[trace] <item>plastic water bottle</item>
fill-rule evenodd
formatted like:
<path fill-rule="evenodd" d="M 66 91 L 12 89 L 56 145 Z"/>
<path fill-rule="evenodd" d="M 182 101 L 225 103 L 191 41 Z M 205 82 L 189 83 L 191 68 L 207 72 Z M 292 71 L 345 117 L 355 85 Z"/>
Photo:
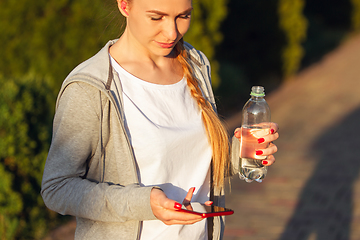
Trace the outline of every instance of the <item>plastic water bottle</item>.
<path fill-rule="evenodd" d="M 242 125 L 240 155 L 240 170 L 239 177 L 247 182 L 251 182 L 254 180 L 258 182 L 262 182 L 262 179 L 267 175 L 267 167 L 262 164 L 262 160 L 267 158 L 266 157 L 256 156 L 256 150 L 260 150 L 267 147 L 268 143 L 259 143 L 258 140 L 270 132 L 270 117 L 271 119 L 270 109 L 265 99 L 264 87 L 260 86 L 253 86 L 251 92 L 251 98 L 246 103 L 243 108 L 242 115 Z"/>

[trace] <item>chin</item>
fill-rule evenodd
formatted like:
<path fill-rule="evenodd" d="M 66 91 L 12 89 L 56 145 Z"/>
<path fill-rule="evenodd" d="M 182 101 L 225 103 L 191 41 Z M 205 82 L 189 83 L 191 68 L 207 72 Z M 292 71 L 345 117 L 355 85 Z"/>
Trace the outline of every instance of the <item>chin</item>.
<path fill-rule="evenodd" d="M 173 48 L 169 49 L 163 49 L 159 51 L 153 52 L 154 54 L 158 56 L 169 57 L 173 54 Z"/>

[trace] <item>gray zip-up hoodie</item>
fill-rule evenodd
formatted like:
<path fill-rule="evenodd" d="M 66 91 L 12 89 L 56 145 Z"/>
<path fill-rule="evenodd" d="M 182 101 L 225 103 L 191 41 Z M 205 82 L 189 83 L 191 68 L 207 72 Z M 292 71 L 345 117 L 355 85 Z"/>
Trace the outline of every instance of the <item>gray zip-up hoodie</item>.
<path fill-rule="evenodd" d="M 155 219 L 150 206 L 150 192 L 153 187 L 140 187 L 137 174 L 137 167 L 129 140 L 125 130 L 122 100 L 122 90 L 118 76 L 110 64 L 108 52 L 109 48 L 116 40 L 109 42 L 94 56 L 76 67 L 65 80 L 58 95 L 54 120 L 52 141 L 44 171 L 41 194 L 47 207 L 61 214 L 66 214 L 76 216 L 77 224 L 75 239 L 97 240 L 102 239 L 110 240 L 115 239 L 138 239 L 141 221 Z M 215 108 L 215 103 L 210 80 L 210 65 L 205 55 L 186 43 L 185 45 L 190 54 L 195 73 L 200 82 L 200 88 L 205 96 Z M 209 219 L 209 239 L 221 239 L 224 228 L 224 218 L 219 218 Z M 223 191 L 217 192 L 213 191 L 211 195 L 215 205 L 224 206 Z M 233 154 L 233 165 L 237 166 L 238 154 Z M 238 144 L 237 140 L 232 144 Z"/>

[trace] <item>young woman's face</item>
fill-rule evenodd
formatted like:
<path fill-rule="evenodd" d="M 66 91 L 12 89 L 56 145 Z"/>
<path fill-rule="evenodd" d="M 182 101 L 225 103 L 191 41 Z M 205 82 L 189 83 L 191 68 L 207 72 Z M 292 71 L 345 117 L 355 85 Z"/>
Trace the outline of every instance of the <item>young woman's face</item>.
<path fill-rule="evenodd" d="M 172 51 L 177 42 L 182 38 L 189 28 L 192 8 L 192 0 L 132 0 L 128 8 L 127 29 L 133 38 L 134 43 L 148 54 L 158 56 L 168 56 Z"/>

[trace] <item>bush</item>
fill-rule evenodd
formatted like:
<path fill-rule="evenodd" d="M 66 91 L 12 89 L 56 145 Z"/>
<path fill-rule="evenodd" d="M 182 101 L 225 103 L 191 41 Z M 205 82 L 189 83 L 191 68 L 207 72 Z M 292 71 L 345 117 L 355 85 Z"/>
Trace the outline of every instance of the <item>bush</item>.
<path fill-rule="evenodd" d="M 33 75 L 20 78 L 8 78 L 0 77 L 0 123 L 0 183 L 0 232 L 1 239 L 40 239 L 51 225 L 47 224 L 49 219 L 55 219 L 56 215 L 47 210 L 40 195 L 41 184 L 43 169 L 51 139 L 52 119 L 55 99 L 50 88 L 44 79 L 36 79 Z"/>

